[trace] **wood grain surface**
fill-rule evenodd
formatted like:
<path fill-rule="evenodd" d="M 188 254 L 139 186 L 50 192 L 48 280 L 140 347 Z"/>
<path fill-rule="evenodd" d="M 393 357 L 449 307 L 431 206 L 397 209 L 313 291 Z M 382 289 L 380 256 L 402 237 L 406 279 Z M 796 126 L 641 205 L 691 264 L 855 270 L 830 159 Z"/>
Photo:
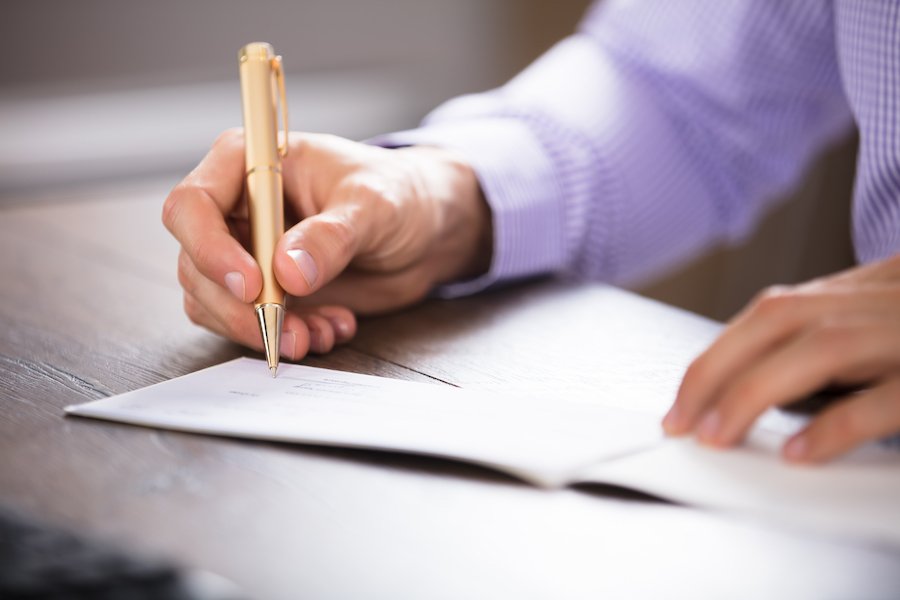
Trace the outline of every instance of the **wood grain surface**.
<path fill-rule="evenodd" d="M 900 549 L 832 539 L 656 501 L 602 487 L 545 492 L 485 470 L 444 461 L 390 454 L 221 439 L 63 417 L 64 406 L 142 387 L 241 355 L 247 351 L 191 325 L 183 315 L 175 273 L 176 247 L 159 224 L 159 211 L 170 181 L 152 181 L 10 203 L 0 214 L 0 505 L 219 574 L 242 586 L 253 598 L 641 598 L 883 598 L 900 597 Z M 428 380 L 469 387 L 536 390 L 586 401 L 601 399 L 658 415 L 669 399 L 642 395 L 642 383 L 673 390 L 685 355 L 700 348 L 715 328 L 709 322 L 602 286 L 541 281 L 471 298 L 430 302 L 405 313 L 362 321 L 357 339 L 327 356 L 307 358 L 306 364 L 413 380 Z"/>

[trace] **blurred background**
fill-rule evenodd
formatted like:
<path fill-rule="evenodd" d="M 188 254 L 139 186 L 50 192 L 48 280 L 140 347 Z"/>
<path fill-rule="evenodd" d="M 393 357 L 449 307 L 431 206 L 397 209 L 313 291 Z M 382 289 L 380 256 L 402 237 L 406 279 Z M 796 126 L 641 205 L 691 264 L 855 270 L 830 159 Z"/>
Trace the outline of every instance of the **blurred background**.
<path fill-rule="evenodd" d="M 160 195 L 196 164 L 218 132 L 241 123 L 236 52 L 247 41 L 270 41 L 285 58 L 292 129 L 329 132 L 356 139 L 416 125 L 424 114 L 448 97 L 498 86 L 575 28 L 588 0 L 266 0 L 259 1 L 211 0 L 128 2 L 109 0 L 33 0 L 6 4 L 0 27 L 0 47 L 6 60 L 0 62 L 0 208 L 36 202 L 57 202 L 88 195 L 99 186 L 138 181 L 164 182 Z M 769 216 L 755 237 L 739 247 L 716 250 L 667 278 L 640 286 L 640 292 L 721 320 L 728 317 L 763 285 L 799 281 L 852 264 L 848 219 L 856 140 L 850 138 L 824 154 L 803 185 Z"/>

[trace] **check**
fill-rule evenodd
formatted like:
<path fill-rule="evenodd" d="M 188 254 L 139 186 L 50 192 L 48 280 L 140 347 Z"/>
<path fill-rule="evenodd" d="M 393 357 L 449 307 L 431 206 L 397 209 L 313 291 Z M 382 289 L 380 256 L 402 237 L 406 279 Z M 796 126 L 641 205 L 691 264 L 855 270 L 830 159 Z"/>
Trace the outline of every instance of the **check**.
<path fill-rule="evenodd" d="M 791 466 L 779 460 L 777 448 L 802 422 L 773 413 L 754 430 L 743 447 L 725 452 L 706 449 L 687 439 L 664 439 L 656 416 L 621 408 L 574 401 L 546 394 L 536 397 L 520 392 L 513 395 L 398 380 L 296 365 L 283 365 L 277 378 L 266 377 L 265 363 L 243 358 L 121 395 L 66 408 L 69 414 L 167 429 L 282 442 L 385 450 L 442 457 L 477 464 L 504 472 L 541 487 L 552 488 L 573 484 L 598 483 L 619 485 L 680 502 L 721 511 L 735 512 L 830 534 L 900 545 L 900 452 L 882 445 L 870 445 L 826 467 Z"/>

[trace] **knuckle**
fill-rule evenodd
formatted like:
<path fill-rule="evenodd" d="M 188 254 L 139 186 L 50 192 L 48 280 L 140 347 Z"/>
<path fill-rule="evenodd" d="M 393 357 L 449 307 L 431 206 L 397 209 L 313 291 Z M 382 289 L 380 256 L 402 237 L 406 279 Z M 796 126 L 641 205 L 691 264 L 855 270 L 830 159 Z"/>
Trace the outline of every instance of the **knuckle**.
<path fill-rule="evenodd" d="M 688 367 L 685 372 L 683 379 L 684 385 L 687 386 L 692 387 L 709 379 L 709 366 L 703 355 L 694 360 Z"/>
<path fill-rule="evenodd" d="M 186 185 L 183 181 L 174 187 L 164 202 L 162 212 L 162 222 L 170 232 L 174 232 L 176 222 L 183 207 Z"/>
<path fill-rule="evenodd" d="M 342 255 L 352 254 L 354 252 L 356 243 L 356 233 L 350 223 L 343 219 L 333 218 L 320 220 L 321 234 L 333 250 Z"/>
<path fill-rule="evenodd" d="M 296 136 L 303 146 L 311 150 L 318 152 L 343 154 L 346 159 L 347 153 L 341 151 L 346 149 L 347 140 L 337 135 L 323 132 L 304 132 Z"/>
<path fill-rule="evenodd" d="M 218 134 L 213 143 L 213 147 L 220 146 L 229 146 L 243 142 L 243 130 L 238 127 L 233 127 L 225 130 Z"/>
<path fill-rule="evenodd" d="M 706 374 L 706 363 L 701 356 L 693 361 L 684 372 L 684 378 L 691 381 L 704 378 Z"/>
<path fill-rule="evenodd" d="M 196 300 L 191 295 L 187 293 L 183 295 L 183 308 L 186 315 L 193 324 L 202 326 L 201 318 L 202 312 Z"/>
<path fill-rule="evenodd" d="M 789 293 L 792 289 L 791 286 L 778 284 L 765 287 L 758 295 L 760 299 L 766 299 L 777 298 Z"/>
<path fill-rule="evenodd" d="M 786 286 L 772 286 L 762 291 L 752 303 L 752 311 L 756 316 L 766 319 L 770 319 L 788 316 L 792 314 L 797 305 L 799 296 L 794 292 L 793 288 Z"/>
<path fill-rule="evenodd" d="M 184 251 L 179 252 L 177 274 L 179 283 L 186 292 L 193 293 L 195 287 L 195 283 L 192 276 L 194 269 L 189 257 Z"/>
<path fill-rule="evenodd" d="M 345 193 L 350 197 L 363 201 L 366 206 L 380 215 L 387 213 L 388 217 L 395 215 L 399 209 L 401 204 L 399 195 L 394 191 L 387 177 L 382 175 L 374 175 L 370 173 L 365 173 L 349 179 L 345 184 Z"/>
<path fill-rule="evenodd" d="M 214 251 L 210 246 L 208 238 L 202 237 L 193 241 L 188 252 L 192 266 L 201 272 L 206 270 L 214 256 Z"/>
<path fill-rule="evenodd" d="M 370 200 L 379 215 L 385 223 L 396 223 L 401 220 L 403 204 L 397 193 L 391 190 L 384 188 L 370 191 Z"/>
<path fill-rule="evenodd" d="M 292 152 L 300 152 L 305 150 L 310 144 L 309 134 L 297 131 L 288 131 L 288 145 Z"/>

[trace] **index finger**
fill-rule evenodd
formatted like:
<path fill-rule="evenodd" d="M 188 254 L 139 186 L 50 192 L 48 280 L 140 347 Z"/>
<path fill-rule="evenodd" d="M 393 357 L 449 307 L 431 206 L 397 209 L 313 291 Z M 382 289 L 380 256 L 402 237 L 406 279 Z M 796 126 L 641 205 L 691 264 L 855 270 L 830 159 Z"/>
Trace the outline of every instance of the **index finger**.
<path fill-rule="evenodd" d="M 225 285 L 227 275 L 238 273 L 241 277 L 244 302 L 256 297 L 261 286 L 261 277 L 257 264 L 239 242 L 231 236 L 224 217 L 233 211 L 242 198 L 244 173 L 243 133 L 239 130 L 228 130 L 219 136 L 209 152 L 192 172 L 172 190 L 163 207 L 163 223 L 179 242 L 201 274 L 220 285 Z"/>

